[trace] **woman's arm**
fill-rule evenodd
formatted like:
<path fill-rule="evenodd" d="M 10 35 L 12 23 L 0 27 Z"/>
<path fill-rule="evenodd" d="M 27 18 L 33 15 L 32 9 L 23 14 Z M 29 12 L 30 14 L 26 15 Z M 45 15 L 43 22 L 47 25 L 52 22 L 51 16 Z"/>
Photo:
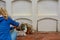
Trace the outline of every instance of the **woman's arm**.
<path fill-rule="evenodd" d="M 10 24 L 17 27 L 21 25 L 19 24 L 21 23 L 17 22 L 11 18 L 9 17 Z"/>

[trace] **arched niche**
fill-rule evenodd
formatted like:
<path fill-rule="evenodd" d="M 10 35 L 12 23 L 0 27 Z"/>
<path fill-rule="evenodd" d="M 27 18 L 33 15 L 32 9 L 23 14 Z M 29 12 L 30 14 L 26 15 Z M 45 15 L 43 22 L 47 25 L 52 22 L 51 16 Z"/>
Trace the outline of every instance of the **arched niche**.
<path fill-rule="evenodd" d="M 16 1 L 12 1 L 12 10 L 13 16 L 31 16 L 32 14 L 32 5 L 31 1 L 25 0 L 14 0 Z"/>
<path fill-rule="evenodd" d="M 37 22 L 37 29 L 38 31 L 49 32 L 58 32 L 58 20 L 53 18 L 41 18 L 43 19 L 39 19 Z"/>
<path fill-rule="evenodd" d="M 1 7 L 5 8 L 6 6 L 6 2 L 2 0 L 0 0 L 0 7 Z"/>
<path fill-rule="evenodd" d="M 38 16 L 57 16 L 59 14 L 57 13 L 58 7 L 58 0 L 39 0 L 38 3 Z"/>
<path fill-rule="evenodd" d="M 16 21 L 22 23 L 27 23 L 31 25 L 32 25 L 32 20 L 31 20 L 27 18 L 17 18 Z"/>

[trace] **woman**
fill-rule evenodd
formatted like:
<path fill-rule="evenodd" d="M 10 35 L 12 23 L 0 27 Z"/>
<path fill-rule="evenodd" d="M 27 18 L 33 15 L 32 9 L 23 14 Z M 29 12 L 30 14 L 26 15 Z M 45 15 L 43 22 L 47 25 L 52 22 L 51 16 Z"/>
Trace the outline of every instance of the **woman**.
<path fill-rule="evenodd" d="M 17 27 L 19 26 L 19 23 L 13 20 L 9 17 L 8 16 L 7 11 L 5 9 L 1 8 L 0 9 L 0 40 L 11 40 L 10 28 L 10 24 Z"/>

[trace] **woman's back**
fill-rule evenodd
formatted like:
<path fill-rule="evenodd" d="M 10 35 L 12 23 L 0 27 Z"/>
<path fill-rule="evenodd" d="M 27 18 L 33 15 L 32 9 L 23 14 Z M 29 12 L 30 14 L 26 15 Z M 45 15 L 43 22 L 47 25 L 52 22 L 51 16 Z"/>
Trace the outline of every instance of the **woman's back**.
<path fill-rule="evenodd" d="M 0 30 L 4 30 L 8 29 L 9 31 L 10 27 L 10 23 L 9 19 L 5 20 L 7 19 L 4 19 L 4 17 L 0 17 Z"/>

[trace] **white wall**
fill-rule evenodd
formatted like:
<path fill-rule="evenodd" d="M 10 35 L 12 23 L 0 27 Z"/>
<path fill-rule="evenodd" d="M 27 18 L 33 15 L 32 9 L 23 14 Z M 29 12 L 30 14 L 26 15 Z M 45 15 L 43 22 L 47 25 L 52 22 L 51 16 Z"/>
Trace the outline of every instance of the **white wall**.
<path fill-rule="evenodd" d="M 6 3 L 1 1 L 0 2 L 0 7 L 4 7 L 2 8 L 6 7 Z"/>
<path fill-rule="evenodd" d="M 31 0 L 31 2 L 29 2 L 30 0 L 29 1 L 15 1 L 15 2 L 13 2 L 9 0 L 5 0 L 6 1 L 6 6 L 8 13 L 10 13 L 11 16 L 13 16 L 13 18 L 17 19 L 16 18 L 27 18 L 33 20 L 32 22 L 33 25 L 35 25 L 33 28 L 36 30 L 37 29 L 37 22 L 36 21 L 43 18 L 47 18 L 48 17 L 48 18 L 53 18 L 56 19 L 60 21 L 59 18 L 60 18 L 60 14 L 58 13 L 58 6 L 60 4 L 60 1 L 58 5 L 58 1 L 44 0 L 44 1 L 40 1 L 38 2 L 38 0 L 36 1 L 36 0 Z M 39 32 L 40 30 L 45 30 L 46 31 L 48 30 L 51 31 L 49 28 L 52 28 L 53 31 L 56 31 L 56 29 L 55 29 L 56 27 L 50 27 L 51 25 L 53 26 L 55 26 L 55 22 L 54 21 L 51 21 L 52 23 L 51 23 L 48 21 L 48 25 L 49 27 L 47 27 L 46 26 L 45 27 L 42 25 L 42 22 L 44 24 L 45 22 L 47 22 L 47 21 L 41 21 L 41 24 L 40 21 L 38 22 Z M 1 5 L 5 5 L 0 2 Z M 60 31 L 60 25 L 59 25 L 59 31 Z M 44 29 L 44 28 L 48 28 L 48 29 Z M 42 26 L 44 27 L 42 28 Z M 35 19 L 36 19 L 36 20 Z M 27 21 L 26 21 L 27 22 Z M 60 23 L 59 23 L 60 24 Z M 53 25 L 52 24 L 53 24 Z"/>
<path fill-rule="evenodd" d="M 16 16 L 31 16 L 32 12 L 32 4 L 30 2 L 26 1 L 17 1 L 12 3 L 12 7 L 13 15 Z"/>
<path fill-rule="evenodd" d="M 58 20 L 57 16 L 58 18 L 58 10 L 57 12 L 58 8 L 58 2 L 57 1 L 53 1 L 47 0 L 48 1 L 45 0 L 43 1 L 38 2 L 38 20 L 44 18 L 53 18 Z M 50 20 L 46 19 L 48 20 L 43 20 L 38 22 L 38 31 L 56 31 L 56 21 Z"/>
<path fill-rule="evenodd" d="M 57 3 L 56 1 L 40 1 L 38 4 L 38 16 L 47 16 L 45 15 L 50 16 L 48 15 L 53 16 L 57 16 L 57 6 L 58 8 Z"/>

